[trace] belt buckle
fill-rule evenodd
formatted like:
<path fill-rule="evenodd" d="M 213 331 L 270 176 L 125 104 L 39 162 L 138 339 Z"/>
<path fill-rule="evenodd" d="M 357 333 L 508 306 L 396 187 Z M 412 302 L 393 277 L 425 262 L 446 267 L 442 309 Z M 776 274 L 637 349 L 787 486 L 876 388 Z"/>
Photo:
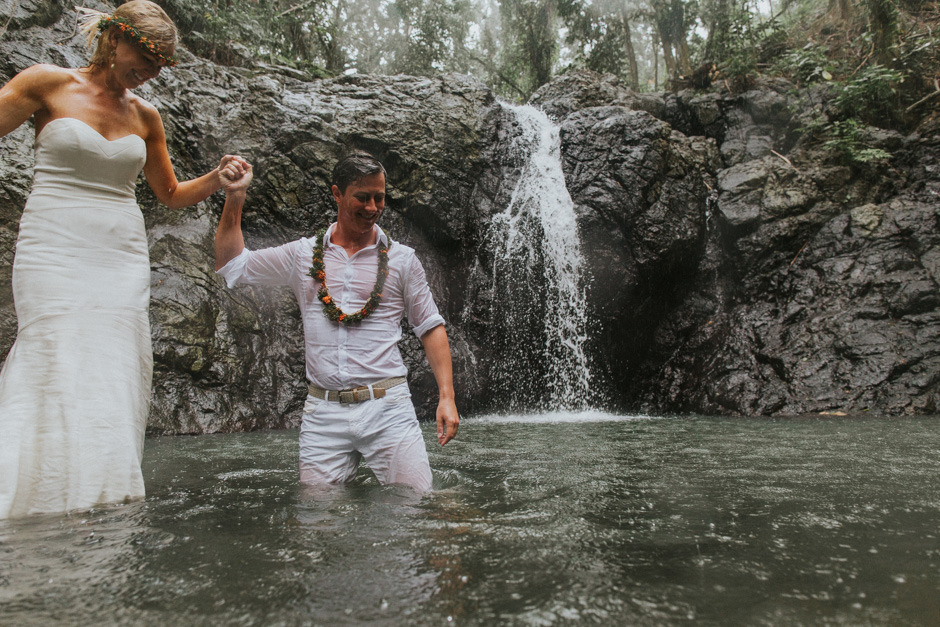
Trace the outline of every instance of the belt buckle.
<path fill-rule="evenodd" d="M 360 387 L 339 391 L 339 402 L 342 404 L 352 404 L 362 402 L 369 399 L 368 390 L 368 386 L 360 386 Z M 366 394 L 365 398 L 359 398 L 359 393 L 364 391 Z"/>

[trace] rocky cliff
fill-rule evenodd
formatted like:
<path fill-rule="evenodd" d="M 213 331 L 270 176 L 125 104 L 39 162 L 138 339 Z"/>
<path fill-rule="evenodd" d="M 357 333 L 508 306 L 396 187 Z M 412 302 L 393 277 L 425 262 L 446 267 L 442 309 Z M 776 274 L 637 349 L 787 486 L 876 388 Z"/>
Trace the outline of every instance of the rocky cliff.
<path fill-rule="evenodd" d="M 784 81 L 764 81 L 751 91 L 636 95 L 603 77 L 571 74 L 545 87 L 532 100 L 561 120 L 569 185 L 582 210 L 582 224 L 594 223 L 613 207 L 627 208 L 632 217 L 617 224 L 604 219 L 598 231 L 617 238 L 632 238 L 621 251 L 624 269 L 688 235 L 664 273 L 629 281 L 597 299 L 608 304 L 638 289 L 603 316 L 607 339 L 601 346 L 616 347 L 607 363 L 620 403 L 649 411 L 784 415 L 824 412 L 904 414 L 937 412 L 940 371 L 940 236 L 939 119 L 930 116 L 909 134 L 866 128 L 869 144 L 894 154 L 890 163 L 845 165 L 798 133 L 810 104 L 825 99 L 825 93 L 798 91 Z M 619 116 L 636 117 L 623 109 L 648 111 L 673 129 L 673 138 L 689 137 L 693 145 L 713 141 L 717 152 L 704 159 L 708 204 L 686 231 L 676 219 L 641 220 L 656 205 L 646 202 L 637 207 L 620 188 L 649 189 L 637 177 L 651 170 L 633 164 L 627 179 L 619 169 L 637 153 L 631 146 L 641 131 L 613 146 L 584 134 L 581 120 L 593 116 L 614 125 Z M 644 232 L 661 233 L 667 227 L 677 231 L 653 246 L 640 242 Z M 583 172 L 604 182 L 588 185 Z M 586 150 L 595 156 L 586 168 L 583 159 Z M 682 185 L 693 185 L 694 177 L 682 176 Z M 594 285 L 614 286 L 608 278 Z"/>
<path fill-rule="evenodd" d="M 614 410 L 775 415 L 816 412 L 935 413 L 940 399 L 940 169 L 940 122 L 928 119 L 912 133 L 874 132 L 872 141 L 895 155 L 889 166 L 844 166 L 796 134 L 803 96 L 783 82 L 766 82 L 745 93 L 634 94 L 609 77 L 572 72 L 544 87 L 532 100 L 560 125 L 562 161 L 585 256 L 585 303 L 595 403 Z M 394 238 L 417 249 L 450 330 L 460 407 L 464 413 L 494 410 L 534 393 L 548 370 L 534 358 L 513 374 L 495 366 L 509 359 L 499 297 L 491 287 L 492 254 L 486 247 L 487 226 L 508 201 L 524 157 L 512 148 L 520 132 L 511 113 L 474 79 L 455 75 L 433 78 L 356 76 L 314 81 L 279 67 L 220 67 L 182 50 L 180 64 L 139 90 L 162 113 L 178 178 L 188 178 L 211 169 L 224 152 L 242 153 L 256 165 L 244 226 L 250 248 L 277 244 L 324 227 L 336 216 L 328 185 L 329 171 L 340 152 L 355 145 L 375 152 L 389 168 L 389 202 L 382 224 Z M 305 393 L 300 320 L 292 295 L 284 290 L 227 290 L 212 270 L 212 241 L 222 195 L 177 212 L 158 205 L 143 182 L 137 188 L 150 233 L 155 374 L 151 429 L 175 434 L 295 426 Z M 87 58 L 70 11 L 58 0 L 20 1 L 0 44 L 0 80 L 38 61 L 77 67 Z M 10 280 L 16 229 L 31 179 L 33 129 L 27 124 L 0 141 L 0 353 L 5 354 L 16 335 Z M 433 416 L 434 384 L 418 340 L 407 332 L 402 347 L 421 417 Z M 540 285 L 519 285 L 515 295 L 538 308 Z M 541 325 L 520 331 L 538 341 Z"/>

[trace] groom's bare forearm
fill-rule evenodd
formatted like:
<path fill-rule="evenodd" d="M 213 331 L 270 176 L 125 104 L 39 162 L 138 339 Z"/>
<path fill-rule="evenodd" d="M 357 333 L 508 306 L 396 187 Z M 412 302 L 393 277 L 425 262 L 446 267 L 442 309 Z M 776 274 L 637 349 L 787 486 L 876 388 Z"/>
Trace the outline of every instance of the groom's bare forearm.
<path fill-rule="evenodd" d="M 445 444 L 456 436 L 460 421 L 454 398 L 452 359 L 446 331 L 444 325 L 439 325 L 424 334 L 421 339 L 425 348 L 426 355 L 439 388 L 439 401 L 436 415 L 438 440 L 441 445 Z"/>
<path fill-rule="evenodd" d="M 240 254 L 244 248 L 244 240 L 241 227 L 241 216 L 246 196 L 245 191 L 227 193 L 225 202 L 215 238 L 215 265 L 217 271 L 231 260 Z"/>

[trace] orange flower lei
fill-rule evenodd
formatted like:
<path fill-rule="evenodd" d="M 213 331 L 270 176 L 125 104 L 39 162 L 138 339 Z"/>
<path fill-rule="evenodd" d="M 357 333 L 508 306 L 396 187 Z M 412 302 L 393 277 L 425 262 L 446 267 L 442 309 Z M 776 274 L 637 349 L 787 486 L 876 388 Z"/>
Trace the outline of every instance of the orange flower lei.
<path fill-rule="evenodd" d="M 315 235 L 315 244 L 312 257 L 312 265 L 308 273 L 311 277 L 322 282 L 317 295 L 323 306 L 324 313 L 329 319 L 343 324 L 347 326 L 359 323 L 374 312 L 381 300 L 385 281 L 389 273 L 388 266 L 388 247 L 378 247 L 378 265 L 376 281 L 369 298 L 362 309 L 351 314 L 347 314 L 337 307 L 329 293 L 326 282 L 326 276 L 323 258 L 323 240 L 327 229 L 323 229 Z M 380 234 L 388 239 L 384 232 L 379 228 Z"/>
<path fill-rule="evenodd" d="M 102 32 L 113 25 L 117 26 L 121 32 L 133 40 L 141 47 L 154 56 L 159 60 L 163 61 L 166 66 L 173 67 L 177 66 L 177 61 L 174 57 L 166 55 L 159 49 L 157 45 L 145 36 L 125 18 L 110 16 L 104 16 L 99 21 L 97 25 L 98 30 Z"/>

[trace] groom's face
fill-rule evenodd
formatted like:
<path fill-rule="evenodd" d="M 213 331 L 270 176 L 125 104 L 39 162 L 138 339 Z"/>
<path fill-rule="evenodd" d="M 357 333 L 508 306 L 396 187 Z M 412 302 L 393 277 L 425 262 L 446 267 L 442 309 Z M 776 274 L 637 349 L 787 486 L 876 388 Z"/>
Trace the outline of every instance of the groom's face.
<path fill-rule="evenodd" d="M 384 210 L 385 204 L 385 173 L 377 173 L 362 178 L 348 185 L 344 192 L 340 192 L 338 186 L 332 186 L 332 192 L 338 206 L 338 221 L 355 233 L 364 233 L 372 230 L 374 225 Z"/>

